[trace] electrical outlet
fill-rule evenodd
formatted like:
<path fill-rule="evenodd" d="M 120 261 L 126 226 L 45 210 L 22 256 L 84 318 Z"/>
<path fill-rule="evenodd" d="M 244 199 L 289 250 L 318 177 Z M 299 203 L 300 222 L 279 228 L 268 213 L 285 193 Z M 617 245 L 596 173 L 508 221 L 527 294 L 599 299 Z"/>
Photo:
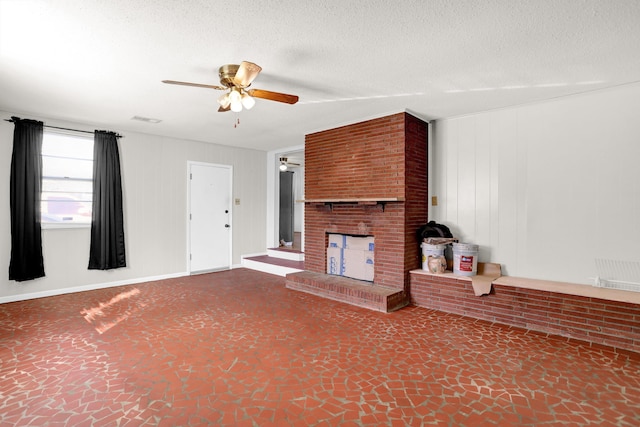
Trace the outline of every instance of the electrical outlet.
<path fill-rule="evenodd" d="M 235 200 L 235 205 L 240 205 L 240 200 L 241 199 L 237 198 Z"/>

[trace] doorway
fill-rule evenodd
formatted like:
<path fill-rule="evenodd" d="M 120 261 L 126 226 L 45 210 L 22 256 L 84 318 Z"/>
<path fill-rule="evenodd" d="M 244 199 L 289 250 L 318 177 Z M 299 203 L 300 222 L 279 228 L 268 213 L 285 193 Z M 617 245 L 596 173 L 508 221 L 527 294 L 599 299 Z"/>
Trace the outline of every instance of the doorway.
<path fill-rule="evenodd" d="M 278 157 L 278 175 L 277 208 L 278 242 L 281 246 L 284 241 L 288 248 L 298 251 L 304 251 L 304 172 L 304 151 L 297 150 L 280 153 Z"/>
<path fill-rule="evenodd" d="M 188 162 L 188 247 L 188 271 L 192 274 L 227 269 L 231 268 L 232 240 L 232 225 L 231 221 L 232 197 L 232 166 L 192 162 Z"/>
<path fill-rule="evenodd" d="M 280 171 L 279 204 L 279 241 L 287 245 L 292 245 L 294 241 L 294 208 L 295 202 L 294 197 L 293 184 L 294 172 L 288 170 L 284 171 Z"/>

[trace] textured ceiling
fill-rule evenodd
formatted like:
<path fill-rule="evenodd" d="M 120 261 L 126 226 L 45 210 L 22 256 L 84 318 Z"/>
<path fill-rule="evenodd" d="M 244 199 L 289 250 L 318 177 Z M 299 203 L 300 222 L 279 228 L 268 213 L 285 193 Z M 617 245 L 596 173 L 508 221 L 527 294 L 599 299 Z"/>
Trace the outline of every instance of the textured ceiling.
<path fill-rule="evenodd" d="M 120 132 L 133 131 L 266 150 L 303 144 L 305 134 L 343 124 L 406 110 L 425 119 L 437 119 L 536 101 L 640 81 L 640 0 L 410 0 L 400 1 L 378 0 L 259 0 L 216 1 L 212 0 L 33 0 L 0 0 L 0 111 L 92 124 Z M 293 106 L 259 99 L 251 111 L 217 113 L 219 91 L 161 84 L 163 78 L 218 85 L 217 70 L 220 65 L 249 60 L 264 67 L 252 87 L 300 95 L 300 102 Z M 135 116 L 161 119 L 159 125 L 130 120 Z"/>

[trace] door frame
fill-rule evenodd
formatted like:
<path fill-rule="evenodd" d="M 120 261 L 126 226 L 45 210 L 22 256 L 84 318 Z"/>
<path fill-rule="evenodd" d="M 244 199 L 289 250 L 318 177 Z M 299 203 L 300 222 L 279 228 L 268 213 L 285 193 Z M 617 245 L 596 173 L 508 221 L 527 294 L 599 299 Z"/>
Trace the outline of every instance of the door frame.
<path fill-rule="evenodd" d="M 187 161 L 186 176 L 187 195 L 186 212 L 185 219 L 186 217 L 186 258 L 187 274 L 192 276 L 191 261 L 191 222 L 189 217 L 191 205 L 191 181 L 190 177 L 191 171 L 191 167 L 194 165 L 198 166 L 213 167 L 228 169 L 230 177 L 229 182 L 229 200 L 233 202 L 233 166 L 229 165 L 212 163 L 195 161 Z M 231 202 L 229 206 L 229 223 L 230 227 L 229 236 L 229 268 L 233 267 L 233 234 L 234 230 L 233 225 L 233 203 Z M 197 274 L 207 273 L 205 271 L 198 271 Z"/>
<path fill-rule="evenodd" d="M 283 155 L 294 152 L 304 152 L 304 145 L 298 145 L 275 150 L 267 152 L 267 211 L 266 238 L 267 248 L 279 247 L 279 245 L 279 158 Z M 305 241 L 305 225 L 304 216 L 302 217 L 301 246 L 302 251 L 304 251 Z"/>

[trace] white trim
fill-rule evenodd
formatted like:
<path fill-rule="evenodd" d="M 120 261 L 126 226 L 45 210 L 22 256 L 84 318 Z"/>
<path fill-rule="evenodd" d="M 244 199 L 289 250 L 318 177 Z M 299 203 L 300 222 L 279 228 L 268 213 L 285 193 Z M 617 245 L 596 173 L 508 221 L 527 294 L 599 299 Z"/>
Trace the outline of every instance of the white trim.
<path fill-rule="evenodd" d="M 43 291 L 31 293 L 0 297 L 0 304 L 26 300 L 60 295 L 72 293 L 88 291 L 120 286 L 124 286 L 147 282 L 151 282 L 156 281 L 180 277 L 184 277 L 190 275 L 186 272 L 180 272 L 171 274 L 138 278 L 118 281 L 94 284 Z"/>
<path fill-rule="evenodd" d="M 54 222 L 49 223 L 41 222 L 41 230 L 53 230 L 76 229 L 91 229 L 91 223 L 52 223 Z"/>
<path fill-rule="evenodd" d="M 283 251 L 275 249 L 271 249 L 267 248 L 267 254 L 269 257 L 288 260 L 293 261 L 304 261 L 304 253 L 300 252 L 287 251 Z"/>
<path fill-rule="evenodd" d="M 303 271 L 295 268 L 281 266 L 252 260 L 250 259 L 243 259 L 243 266 L 249 269 L 279 276 L 284 277 L 288 274 Z"/>

